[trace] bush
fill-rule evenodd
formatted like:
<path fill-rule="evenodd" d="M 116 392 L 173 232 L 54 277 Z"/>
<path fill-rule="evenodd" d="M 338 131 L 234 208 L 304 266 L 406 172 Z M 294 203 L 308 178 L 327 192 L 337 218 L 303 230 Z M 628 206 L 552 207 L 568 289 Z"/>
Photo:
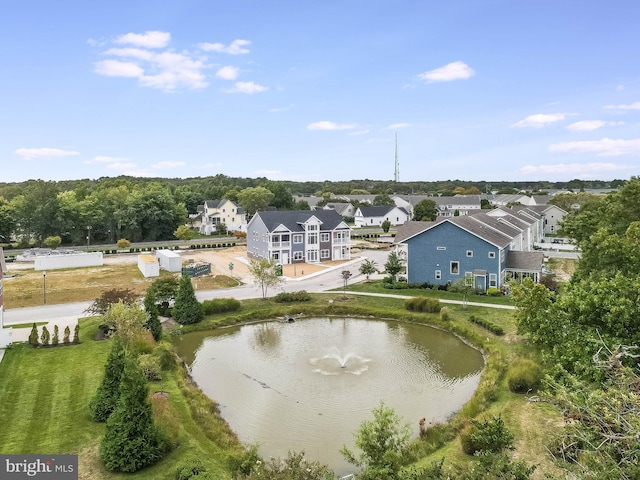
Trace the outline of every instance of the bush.
<path fill-rule="evenodd" d="M 39 346 L 39 340 L 37 328 L 36 323 L 33 323 L 33 324 L 29 337 L 28 342 L 30 346 L 35 347 Z"/>
<path fill-rule="evenodd" d="M 120 239 L 117 241 L 117 245 L 118 249 L 128 249 L 131 247 L 131 243 L 129 240 L 125 239 Z"/>
<path fill-rule="evenodd" d="M 489 289 L 488 287 L 486 294 L 489 296 L 494 296 L 494 297 L 503 295 L 499 288 L 490 287 Z"/>
<path fill-rule="evenodd" d="M 68 325 L 65 328 L 63 338 L 63 344 L 68 345 L 70 342 L 70 329 Z"/>
<path fill-rule="evenodd" d="M 53 346 L 57 346 L 59 343 L 59 329 L 58 325 L 54 325 L 54 333 L 52 338 L 51 343 Z"/>
<path fill-rule="evenodd" d="M 385 283 L 384 282 L 383 287 L 387 289 L 407 289 L 409 285 L 405 282 L 399 281 L 398 282 L 392 283 Z"/>
<path fill-rule="evenodd" d="M 274 301 L 278 303 L 306 302 L 311 300 L 311 295 L 305 290 L 294 292 L 282 292 L 278 294 L 274 297 Z"/>
<path fill-rule="evenodd" d="M 505 449 L 513 449 L 513 443 L 514 439 L 513 434 L 507 430 L 501 417 L 494 417 L 483 422 L 476 420 L 471 420 L 471 425 L 465 427 L 460 434 L 460 438 L 463 451 L 469 455 L 473 455 L 477 452 L 483 452 L 498 453 Z"/>
<path fill-rule="evenodd" d="M 166 342 L 160 342 L 153 350 L 153 355 L 157 358 L 160 367 L 162 371 L 169 371 L 174 370 L 177 365 L 175 355 L 172 348 L 171 344 Z"/>
<path fill-rule="evenodd" d="M 415 297 L 405 300 L 405 308 L 411 311 L 431 313 L 436 313 L 440 312 L 442 308 L 438 299 L 425 297 Z"/>
<path fill-rule="evenodd" d="M 237 300 L 233 298 L 223 298 L 219 299 L 207 300 L 202 303 L 202 308 L 205 315 L 209 315 L 218 313 L 231 312 L 239 310 L 242 304 Z"/>
<path fill-rule="evenodd" d="M 539 387 L 542 377 L 542 371 L 539 365 L 533 361 L 528 359 L 516 359 L 511 365 L 507 374 L 508 385 L 510 390 L 515 393 L 526 393 L 530 391 L 534 391 Z"/>
<path fill-rule="evenodd" d="M 493 323 L 493 322 L 480 318 L 479 318 L 472 315 L 468 318 L 471 322 L 481 326 L 496 335 L 500 336 L 504 335 L 504 331 L 502 327 Z"/>
<path fill-rule="evenodd" d="M 176 480 L 189 480 L 195 477 L 199 479 L 203 478 L 202 474 L 206 472 L 206 469 L 202 463 L 199 459 L 189 459 L 177 467 L 175 477 Z"/>
<path fill-rule="evenodd" d="M 48 346 L 50 341 L 50 334 L 46 326 L 43 326 L 41 335 L 40 339 L 43 346 Z"/>
<path fill-rule="evenodd" d="M 141 367 L 144 374 L 149 381 L 157 381 L 162 380 L 161 370 L 160 363 L 158 358 L 151 354 L 144 354 L 139 357 L 140 368 Z"/>
<path fill-rule="evenodd" d="M 446 307 L 442 307 L 440 311 L 440 319 L 445 322 L 450 320 L 451 318 L 451 312 L 450 308 Z"/>

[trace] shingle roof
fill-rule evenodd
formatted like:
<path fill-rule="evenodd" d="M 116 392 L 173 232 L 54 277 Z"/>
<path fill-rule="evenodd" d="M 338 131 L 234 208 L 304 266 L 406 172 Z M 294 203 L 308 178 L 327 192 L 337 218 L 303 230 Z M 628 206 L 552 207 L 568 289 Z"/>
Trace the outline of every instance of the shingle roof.
<path fill-rule="evenodd" d="M 318 218 L 322 224 L 320 228 L 322 231 L 332 230 L 339 226 L 343 221 L 342 217 L 333 210 L 300 210 L 296 211 L 260 211 L 255 214 L 262 220 L 269 232 L 271 232 L 281 224 L 293 232 L 304 231 L 301 225 L 313 217 Z"/>
<path fill-rule="evenodd" d="M 513 226 L 500 221 L 498 217 L 494 217 L 490 216 L 485 213 L 479 213 L 470 216 L 470 218 L 487 225 L 511 237 L 512 239 L 518 236 L 521 232 L 521 230 Z"/>
<path fill-rule="evenodd" d="M 536 271 L 540 271 L 542 267 L 544 256 L 542 252 L 509 251 L 506 262 L 506 268 L 512 270 Z"/>
<path fill-rule="evenodd" d="M 360 206 L 359 209 L 364 217 L 382 217 L 388 213 L 392 210 L 396 208 L 408 214 L 404 208 L 393 206 Z"/>
<path fill-rule="evenodd" d="M 433 226 L 439 222 L 429 221 L 408 221 L 398 227 L 395 238 L 393 243 L 396 244 L 401 243 L 405 240 L 416 235 L 429 228 Z"/>

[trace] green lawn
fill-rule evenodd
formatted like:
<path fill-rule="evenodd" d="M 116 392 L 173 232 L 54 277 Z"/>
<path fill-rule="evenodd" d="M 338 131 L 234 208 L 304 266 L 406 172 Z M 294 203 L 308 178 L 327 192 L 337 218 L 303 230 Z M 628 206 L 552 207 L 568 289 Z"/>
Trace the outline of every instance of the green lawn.
<path fill-rule="evenodd" d="M 101 380 L 104 364 L 110 348 L 109 341 L 93 341 L 99 320 L 85 319 L 81 321 L 81 345 L 34 349 L 24 344 L 8 349 L 0 366 L 0 416 L 1 420 L 0 453 L 79 453 L 80 479 L 174 479 L 177 466 L 191 458 L 198 457 L 217 478 L 228 479 L 227 459 L 240 448 L 237 439 L 217 413 L 216 405 L 190 383 L 181 369 L 164 374 L 164 381 L 149 385 L 151 394 L 157 391 L 169 392 L 168 398 L 152 399 L 156 419 L 177 446 L 162 462 L 134 474 L 123 475 L 106 472 L 99 459 L 99 447 L 105 425 L 91 422 L 87 406 Z M 444 441 L 437 442 L 441 448 L 435 451 L 424 442 L 419 448 L 425 456 L 421 463 L 447 455 L 447 461 L 465 461 L 469 459 L 460 451 L 456 433 L 470 418 L 485 414 L 503 415 L 510 429 L 516 434 L 516 456 L 541 465 L 538 478 L 545 472 L 555 472 L 544 449 L 546 443 L 560 422 L 560 415 L 548 404 L 528 403 L 524 396 L 512 394 L 506 387 L 505 374 L 509 364 L 517 356 L 535 357 L 535 351 L 517 336 L 511 310 L 472 306 L 448 305 L 450 320 L 442 320 L 440 315 L 406 311 L 403 299 L 352 295 L 341 292 L 312 295 L 309 302 L 282 304 L 258 299 L 243 301 L 239 311 L 208 316 L 201 324 L 183 327 L 182 331 L 197 330 L 268 318 L 282 318 L 284 314 L 306 316 L 347 315 L 387 318 L 429 324 L 452 331 L 483 349 L 487 363 L 477 393 L 450 422 Z M 468 320 L 470 315 L 485 318 L 503 327 L 507 333 L 500 338 Z"/>

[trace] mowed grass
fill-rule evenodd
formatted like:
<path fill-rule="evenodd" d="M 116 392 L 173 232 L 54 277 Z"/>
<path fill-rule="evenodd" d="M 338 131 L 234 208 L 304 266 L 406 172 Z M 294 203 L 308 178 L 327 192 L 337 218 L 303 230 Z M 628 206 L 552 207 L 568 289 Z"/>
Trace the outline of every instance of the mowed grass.
<path fill-rule="evenodd" d="M 114 288 L 127 288 L 143 296 L 150 284 L 156 279 L 180 274 L 161 271 L 159 277 L 144 278 L 136 264 L 124 264 L 97 267 L 55 270 L 48 270 L 46 276 L 46 304 L 59 304 L 93 300 L 100 296 L 102 292 Z M 10 271 L 18 276 L 3 279 L 5 308 L 15 308 L 44 305 L 44 298 L 45 280 L 42 272 L 30 269 Z M 211 275 L 191 280 L 197 290 L 233 287 L 238 285 L 238 281 L 225 275 Z"/>
<path fill-rule="evenodd" d="M 99 457 L 99 449 L 106 425 L 93 422 L 89 415 L 88 405 L 102 379 L 105 362 L 111 347 L 110 341 L 93 341 L 99 321 L 95 319 L 81 320 L 80 345 L 34 349 L 25 344 L 17 344 L 6 351 L 0 366 L 0 452 L 7 454 L 79 454 L 79 479 L 111 479 L 132 478 L 146 480 L 175 478 L 176 468 L 190 458 L 200 458 L 215 478 L 229 479 L 227 464 L 228 455 L 238 448 L 238 440 L 216 413 L 216 406 L 182 375 L 181 370 L 165 372 L 163 381 L 148 384 L 150 396 L 159 391 L 168 393 L 167 398 L 151 398 L 156 420 L 172 439 L 176 447 L 160 462 L 133 474 L 119 474 L 106 471 Z"/>

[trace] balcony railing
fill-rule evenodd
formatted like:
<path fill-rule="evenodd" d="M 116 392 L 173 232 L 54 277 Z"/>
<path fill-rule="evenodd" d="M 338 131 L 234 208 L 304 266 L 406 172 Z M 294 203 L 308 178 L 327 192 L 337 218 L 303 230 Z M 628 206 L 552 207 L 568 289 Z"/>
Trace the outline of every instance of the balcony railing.
<path fill-rule="evenodd" d="M 277 248 L 290 248 L 291 244 L 291 242 L 290 241 L 287 241 L 283 242 L 270 242 L 269 247 L 270 248 L 272 249 Z"/>

